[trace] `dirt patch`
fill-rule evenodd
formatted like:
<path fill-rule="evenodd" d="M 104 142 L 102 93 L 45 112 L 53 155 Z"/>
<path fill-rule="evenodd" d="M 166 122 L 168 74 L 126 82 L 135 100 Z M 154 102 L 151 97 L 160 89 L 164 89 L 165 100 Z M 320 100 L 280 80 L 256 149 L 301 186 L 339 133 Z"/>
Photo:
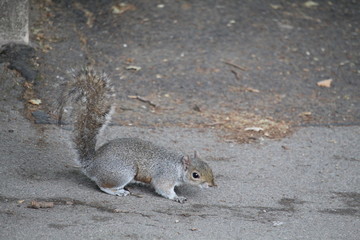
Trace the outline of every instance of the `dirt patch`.
<path fill-rule="evenodd" d="M 292 133 L 292 122 L 281 120 L 275 120 L 274 118 L 257 114 L 244 110 L 227 110 L 227 108 L 216 108 L 208 107 L 198 102 L 189 102 L 183 95 L 174 93 L 163 92 L 161 93 L 153 93 L 143 97 L 130 95 L 127 99 L 122 100 L 117 103 L 117 110 L 113 117 L 113 123 L 117 125 L 144 127 L 172 127 L 195 128 L 207 128 L 219 130 L 219 136 L 226 141 L 230 141 L 240 143 L 248 143 L 256 141 L 260 138 L 279 139 L 287 136 Z"/>
<path fill-rule="evenodd" d="M 173 126 L 188 128 L 208 128 L 220 130 L 220 136 L 226 141 L 231 141 L 239 143 L 248 143 L 253 142 L 261 138 L 279 139 L 287 136 L 292 133 L 291 122 L 278 121 L 270 117 L 266 117 L 252 113 L 236 111 L 226 112 L 204 111 L 199 112 L 195 110 L 193 111 L 182 112 L 175 109 L 165 110 L 167 109 L 154 108 L 145 114 L 140 111 L 133 111 L 132 113 L 120 114 L 114 117 L 117 119 L 114 122 L 121 125 L 136 126 L 159 127 L 175 127 Z M 131 118 L 127 118 L 130 114 Z"/>
<path fill-rule="evenodd" d="M 213 113 L 205 114 L 206 118 L 211 120 L 213 123 L 205 124 L 201 127 L 214 127 L 223 130 L 225 134 L 224 133 L 223 137 L 228 140 L 232 140 L 239 143 L 246 143 L 251 142 L 263 137 L 274 139 L 282 138 L 290 134 L 291 132 L 290 124 L 283 121 L 277 121 L 269 117 L 263 117 L 252 113 L 244 112 L 230 112 L 221 114 L 217 113 Z"/>

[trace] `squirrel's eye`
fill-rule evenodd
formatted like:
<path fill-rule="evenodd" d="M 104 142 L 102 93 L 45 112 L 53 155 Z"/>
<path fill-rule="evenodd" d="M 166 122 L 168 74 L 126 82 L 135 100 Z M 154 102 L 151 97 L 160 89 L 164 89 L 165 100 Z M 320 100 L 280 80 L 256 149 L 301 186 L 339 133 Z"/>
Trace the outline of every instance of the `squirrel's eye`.
<path fill-rule="evenodd" d="M 193 178 L 200 178 L 199 174 L 197 172 L 193 172 L 192 174 Z"/>

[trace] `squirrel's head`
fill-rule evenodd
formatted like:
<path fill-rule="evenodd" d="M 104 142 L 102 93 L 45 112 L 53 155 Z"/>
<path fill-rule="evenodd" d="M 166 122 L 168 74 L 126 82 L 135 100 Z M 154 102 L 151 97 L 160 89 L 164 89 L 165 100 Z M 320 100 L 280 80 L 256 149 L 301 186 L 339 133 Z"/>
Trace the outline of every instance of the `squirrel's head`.
<path fill-rule="evenodd" d="M 208 164 L 199 158 L 199 154 L 195 151 L 193 159 L 188 156 L 184 156 L 182 160 L 185 168 L 186 173 L 185 180 L 188 183 L 192 185 L 196 185 L 202 188 L 206 188 L 216 186 L 212 170 Z"/>

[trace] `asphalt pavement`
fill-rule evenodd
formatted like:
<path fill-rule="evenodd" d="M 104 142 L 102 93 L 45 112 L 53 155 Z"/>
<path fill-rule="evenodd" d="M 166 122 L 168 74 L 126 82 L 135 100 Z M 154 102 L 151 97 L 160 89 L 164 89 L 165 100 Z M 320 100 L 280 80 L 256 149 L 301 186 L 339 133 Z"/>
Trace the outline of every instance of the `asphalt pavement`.
<path fill-rule="evenodd" d="M 133 1 L 126 3 L 107 1 L 30 1 L 30 46 L 8 46 L 0 50 L 0 154 L 0 239 L 325 239 L 358 239 L 360 235 L 360 66 L 359 16 L 360 5 L 358 1 L 204 1 Z M 129 185 L 132 195 L 124 197 L 111 196 L 100 191 L 93 182 L 83 175 L 74 160 L 76 156 L 72 146 L 70 126 L 59 127 L 55 124 L 60 95 L 69 76 L 68 70 L 90 64 L 111 76 L 117 95 L 117 108 L 112 123 L 99 138 L 99 145 L 116 137 L 140 137 L 191 155 L 195 149 L 213 169 L 217 186 L 206 190 L 183 185 L 175 191 L 189 200 L 181 204 L 159 197 L 149 186 Z M 330 84 L 321 86 L 323 80 Z"/>
<path fill-rule="evenodd" d="M 310 127 L 298 129 L 292 136 L 281 140 L 262 140 L 255 144 L 241 144 L 223 142 L 214 131 L 178 128 L 159 128 L 153 129 L 129 127 L 109 127 L 101 141 L 109 140 L 119 136 L 135 136 L 154 141 L 162 145 L 182 150 L 187 153 L 197 150 L 213 169 L 218 187 L 206 189 L 184 186 L 177 189 L 178 194 L 188 198 L 187 203 L 181 204 L 159 197 L 152 189 L 145 186 L 130 186 L 131 196 L 117 197 L 106 194 L 97 189 L 96 185 L 84 176 L 73 162 L 75 155 L 69 144 L 69 132 L 51 125 L 46 127 L 35 127 L 17 111 L 2 113 L 1 136 L 1 158 L 2 164 L 0 178 L 1 222 L 0 239 L 206 239 L 358 239 L 360 232 L 360 179 L 359 175 L 360 155 L 359 143 L 360 127 Z M 36 204 L 43 204 L 45 208 L 36 208 Z"/>

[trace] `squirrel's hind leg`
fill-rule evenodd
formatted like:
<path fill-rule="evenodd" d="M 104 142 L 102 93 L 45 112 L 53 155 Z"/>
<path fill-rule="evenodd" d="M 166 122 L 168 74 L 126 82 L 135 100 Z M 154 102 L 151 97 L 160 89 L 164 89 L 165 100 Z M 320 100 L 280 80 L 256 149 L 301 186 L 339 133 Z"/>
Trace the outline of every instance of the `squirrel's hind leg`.
<path fill-rule="evenodd" d="M 124 186 L 120 187 L 116 187 L 110 188 L 100 187 L 99 185 L 100 190 L 101 190 L 106 193 L 113 195 L 120 196 L 126 196 L 130 194 L 130 192 L 124 189 Z"/>
<path fill-rule="evenodd" d="M 123 188 L 133 180 L 133 176 L 130 175 L 125 177 L 125 176 L 109 179 L 103 179 L 99 181 L 97 181 L 97 184 L 102 191 L 109 194 L 119 196 L 126 196 L 130 194 L 131 193 Z"/>

